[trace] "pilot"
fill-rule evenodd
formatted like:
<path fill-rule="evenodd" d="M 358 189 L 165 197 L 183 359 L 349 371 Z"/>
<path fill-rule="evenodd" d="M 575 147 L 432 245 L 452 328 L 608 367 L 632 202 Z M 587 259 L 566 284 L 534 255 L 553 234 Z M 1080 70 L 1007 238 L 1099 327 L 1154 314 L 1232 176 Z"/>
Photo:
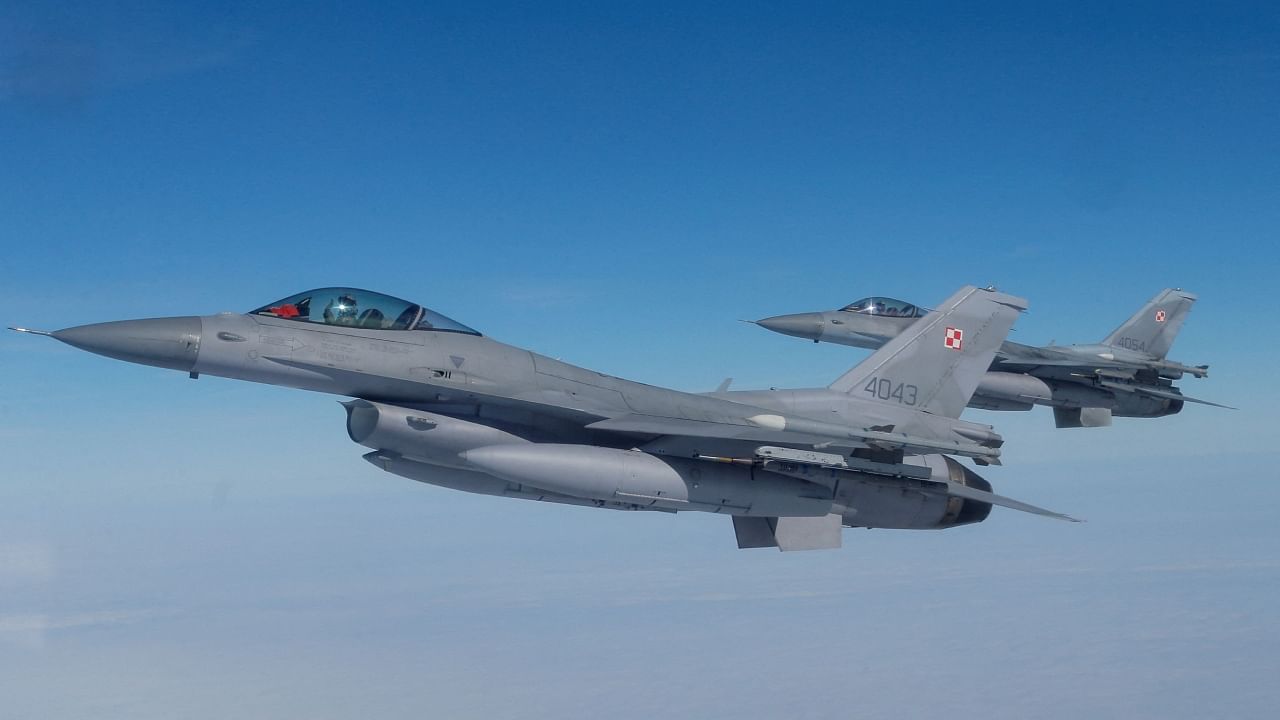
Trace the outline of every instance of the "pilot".
<path fill-rule="evenodd" d="M 355 326 L 358 314 L 356 299 L 349 294 L 344 293 L 336 299 L 336 305 L 333 300 L 325 307 L 324 318 L 327 324 Z"/>

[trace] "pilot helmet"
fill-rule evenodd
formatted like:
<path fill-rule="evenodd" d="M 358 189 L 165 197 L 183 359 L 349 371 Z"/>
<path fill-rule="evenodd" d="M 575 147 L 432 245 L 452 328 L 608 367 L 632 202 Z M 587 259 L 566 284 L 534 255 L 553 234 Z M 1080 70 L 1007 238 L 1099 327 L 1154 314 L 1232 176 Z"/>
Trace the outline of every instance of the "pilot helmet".
<path fill-rule="evenodd" d="M 354 317 L 357 311 L 357 303 L 355 298 L 349 294 L 345 293 L 338 296 L 337 303 L 333 308 L 335 316 L 341 318 Z"/>

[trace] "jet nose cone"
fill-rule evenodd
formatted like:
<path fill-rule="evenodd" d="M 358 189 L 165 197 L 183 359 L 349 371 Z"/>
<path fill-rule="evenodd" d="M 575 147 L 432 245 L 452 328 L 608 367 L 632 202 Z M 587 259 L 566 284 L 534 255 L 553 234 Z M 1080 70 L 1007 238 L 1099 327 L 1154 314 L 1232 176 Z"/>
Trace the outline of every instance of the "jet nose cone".
<path fill-rule="evenodd" d="M 190 316 L 109 322 L 78 326 L 53 332 L 52 337 L 80 349 L 120 360 L 189 372 L 194 369 L 200 342 L 202 323 L 200 317 Z"/>
<path fill-rule="evenodd" d="M 756 321 L 756 324 L 769 330 L 787 335 L 818 340 L 823 330 L 821 313 L 800 313 L 770 317 Z"/>

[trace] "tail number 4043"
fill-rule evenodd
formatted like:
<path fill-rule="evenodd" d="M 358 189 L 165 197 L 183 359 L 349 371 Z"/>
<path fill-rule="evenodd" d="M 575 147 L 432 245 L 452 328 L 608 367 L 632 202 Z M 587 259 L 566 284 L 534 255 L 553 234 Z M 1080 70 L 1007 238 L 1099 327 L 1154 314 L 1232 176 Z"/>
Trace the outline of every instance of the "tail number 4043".
<path fill-rule="evenodd" d="M 863 390 L 874 397 L 886 401 L 895 401 L 904 405 L 913 406 L 917 403 L 918 390 L 917 386 L 894 381 L 886 378 L 871 377 L 864 386 Z"/>

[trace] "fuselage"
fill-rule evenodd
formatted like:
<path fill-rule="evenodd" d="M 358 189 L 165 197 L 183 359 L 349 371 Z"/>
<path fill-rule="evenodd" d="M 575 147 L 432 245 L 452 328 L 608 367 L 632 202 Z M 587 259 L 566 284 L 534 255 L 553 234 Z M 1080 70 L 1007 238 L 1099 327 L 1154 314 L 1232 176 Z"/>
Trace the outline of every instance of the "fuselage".
<path fill-rule="evenodd" d="M 659 415 L 697 421 L 739 418 L 770 409 L 861 428 L 877 425 L 894 425 L 897 431 L 943 440 L 956 439 L 955 427 L 990 430 L 987 426 L 886 406 L 825 389 L 689 393 L 641 383 L 586 369 L 478 335 L 432 330 L 396 331 L 317 325 L 278 318 L 226 313 L 199 318 L 203 331 L 191 372 L 266 383 L 387 403 L 441 407 L 483 405 L 538 428 L 553 424 L 560 433 L 574 429 L 594 439 L 605 439 L 584 427 L 598 420 L 635 413 Z"/>

